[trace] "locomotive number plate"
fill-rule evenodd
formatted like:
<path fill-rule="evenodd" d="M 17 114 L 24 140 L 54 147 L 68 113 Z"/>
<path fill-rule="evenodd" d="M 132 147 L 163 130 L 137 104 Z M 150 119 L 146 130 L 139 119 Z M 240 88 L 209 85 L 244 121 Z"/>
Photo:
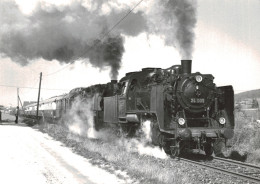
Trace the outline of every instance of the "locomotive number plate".
<path fill-rule="evenodd" d="M 191 98 L 191 103 L 205 103 L 205 99 L 203 98 Z"/>

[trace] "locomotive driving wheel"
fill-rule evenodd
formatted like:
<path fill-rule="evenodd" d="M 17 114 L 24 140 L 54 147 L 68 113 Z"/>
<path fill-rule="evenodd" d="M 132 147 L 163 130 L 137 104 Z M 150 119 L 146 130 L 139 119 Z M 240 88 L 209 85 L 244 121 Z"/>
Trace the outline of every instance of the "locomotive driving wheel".
<path fill-rule="evenodd" d="M 165 153 L 169 155 L 173 158 L 177 157 L 179 156 L 181 151 L 180 146 L 180 142 L 175 140 L 170 140 L 166 138 L 166 140 L 164 140 L 162 147 L 164 149 Z"/>
<path fill-rule="evenodd" d="M 132 125 L 126 124 L 120 124 L 120 135 L 124 137 L 132 137 L 134 136 L 136 131 L 136 127 Z"/>
<path fill-rule="evenodd" d="M 172 146 L 168 145 L 170 144 L 166 142 L 163 146 L 163 148 L 166 154 L 170 155 L 172 158 L 178 157 L 180 154 L 180 152 L 179 143 L 175 144 L 177 145 Z"/>
<path fill-rule="evenodd" d="M 179 146 L 172 146 L 170 147 L 170 151 L 171 157 L 173 157 L 174 158 L 179 156 L 180 152 Z"/>

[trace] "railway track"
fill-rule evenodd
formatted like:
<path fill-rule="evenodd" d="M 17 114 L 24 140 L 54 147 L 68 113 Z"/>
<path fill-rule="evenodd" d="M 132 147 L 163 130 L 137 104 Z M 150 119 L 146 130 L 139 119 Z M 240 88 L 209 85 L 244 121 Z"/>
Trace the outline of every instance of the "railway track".
<path fill-rule="evenodd" d="M 212 169 L 222 173 L 225 174 L 232 176 L 238 179 L 240 179 L 246 182 L 246 181 L 250 183 L 260 183 L 260 167 L 258 166 L 253 165 L 233 160 L 229 159 L 226 159 L 218 157 L 214 157 L 213 160 L 208 161 L 202 160 L 204 161 L 196 161 L 184 158 L 180 158 L 181 161 L 194 164 L 194 165 L 198 165 L 203 167 Z"/>

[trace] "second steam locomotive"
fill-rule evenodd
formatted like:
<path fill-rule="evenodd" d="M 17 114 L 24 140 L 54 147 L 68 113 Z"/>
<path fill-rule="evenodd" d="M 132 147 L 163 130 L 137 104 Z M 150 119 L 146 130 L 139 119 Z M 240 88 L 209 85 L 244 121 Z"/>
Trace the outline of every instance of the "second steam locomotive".
<path fill-rule="evenodd" d="M 180 65 L 174 65 L 168 69 L 154 68 L 143 68 L 142 71 L 128 73 L 119 81 L 113 80 L 106 84 L 101 84 L 95 85 L 85 88 L 78 88 L 73 90 L 68 94 L 56 97 L 40 102 L 40 116 L 55 119 L 60 119 L 71 107 L 76 98 L 80 98 L 83 101 L 91 98 L 93 103 L 91 108 L 94 114 L 94 119 L 96 130 L 106 124 L 116 124 L 124 132 L 128 135 L 134 135 L 137 130 L 141 127 L 143 122 L 147 121 L 151 121 L 151 133 L 152 143 L 161 147 L 169 154 L 176 156 L 182 151 L 189 149 L 201 149 L 205 151 L 206 155 L 212 155 L 213 151 L 218 155 L 226 140 L 233 137 L 234 121 L 234 94 L 232 86 L 226 86 L 218 87 L 213 83 L 214 78 L 211 74 L 191 73 L 191 60 L 182 60 Z M 31 104 L 25 108 L 24 115 L 29 116 L 35 116 L 36 104 Z M 47 108 L 41 108 L 43 106 Z"/>

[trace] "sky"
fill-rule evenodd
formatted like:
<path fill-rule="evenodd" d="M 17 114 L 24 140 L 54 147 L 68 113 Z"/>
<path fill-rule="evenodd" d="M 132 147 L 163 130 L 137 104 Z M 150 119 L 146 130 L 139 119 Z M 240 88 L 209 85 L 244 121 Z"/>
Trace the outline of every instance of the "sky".
<path fill-rule="evenodd" d="M 174 0 L 164 3 L 159 0 L 134 0 L 126 3 L 122 0 L 111 0 L 105 1 L 99 0 L 55 1 L 55 5 L 49 0 L 25 1 L 19 0 L 14 1 L 0 0 L 0 61 L 0 105 L 17 106 L 17 87 L 19 87 L 19 95 L 22 101 L 37 101 L 40 72 L 42 72 L 41 100 L 68 92 L 75 87 L 86 87 L 93 84 L 106 83 L 115 78 L 120 79 L 128 72 L 137 71 L 145 67 L 155 67 L 166 68 L 179 63 L 181 59 L 192 59 L 192 72 L 197 72 L 214 75 L 216 86 L 232 85 L 236 93 L 260 88 L 260 18 L 260 0 L 221 0 L 217 1 L 211 0 L 186 0 L 182 1 Z M 128 14 L 133 7 L 135 9 Z"/>

